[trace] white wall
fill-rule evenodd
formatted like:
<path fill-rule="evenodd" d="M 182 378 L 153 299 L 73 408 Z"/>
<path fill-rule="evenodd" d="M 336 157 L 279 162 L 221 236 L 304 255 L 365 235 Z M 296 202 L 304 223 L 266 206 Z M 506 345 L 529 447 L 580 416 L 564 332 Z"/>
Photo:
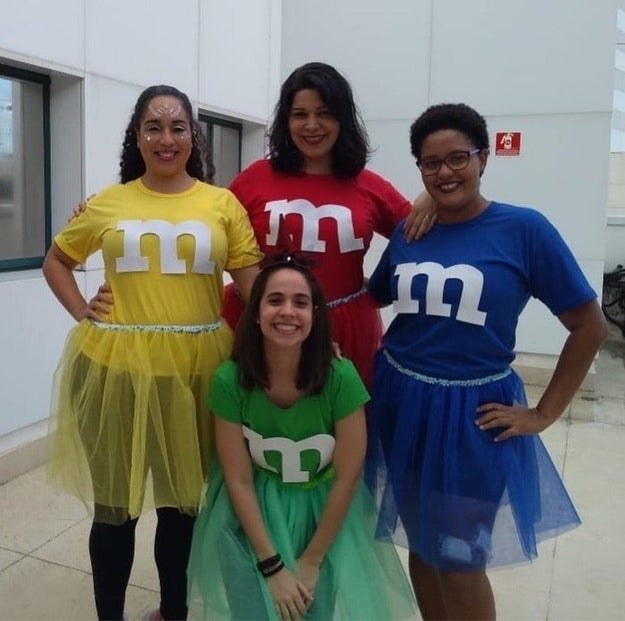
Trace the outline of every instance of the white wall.
<path fill-rule="evenodd" d="M 590 4 L 585 0 L 525 0 L 521 3 L 510 0 L 399 0 L 383 3 L 373 0 L 343 0 L 335 11 L 332 0 L 320 0 L 314 3 L 295 1 L 284 4 L 283 74 L 304 61 L 319 59 L 335 65 L 350 79 L 376 150 L 370 164 L 411 198 L 423 189 L 409 150 L 408 134 L 410 123 L 431 103 L 464 101 L 486 116 L 492 141 L 495 131 L 512 130 L 522 131 L 522 148 L 520 157 L 496 157 L 492 155 L 482 184 L 486 197 L 535 207 L 544 212 L 562 232 L 595 288 L 600 292 L 606 234 L 606 211 L 616 19 L 616 3 L 610 0 Z M 517 342 L 518 353 L 552 356 L 560 351 L 565 334 L 557 321 L 539 304 L 530 304 L 521 319 Z M 368 256 L 368 266 L 373 266 L 384 243 L 378 241 Z M 322 32 L 323 47 L 317 43 Z"/>
<path fill-rule="evenodd" d="M 610 156 L 608 202 L 608 220 L 605 265 L 605 271 L 611 271 L 619 264 L 625 266 L 625 152 L 613 152 Z"/>
<path fill-rule="evenodd" d="M 117 180 L 121 142 L 137 95 L 148 85 L 158 83 L 172 84 L 187 93 L 195 106 L 207 112 L 219 112 L 244 121 L 244 161 L 248 162 L 264 153 L 264 126 L 269 118 L 279 83 L 281 36 L 281 0 L 178 0 L 173 4 L 166 0 L 135 1 L 117 0 L 2 0 L 0 23 L 0 62 L 51 74 L 52 234 L 62 227 L 79 199 Z M 52 375 L 72 320 L 54 298 L 42 278 L 41 269 L 0 274 L 0 457 L 43 435 L 46 431 Z M 101 262 L 97 257 L 89 261 L 87 272 L 77 272 L 77 280 L 88 298 L 102 281 Z M 0 458 L 0 483 L 9 475 L 8 469 Z"/>
<path fill-rule="evenodd" d="M 610 169 L 610 180 L 608 196 L 608 220 L 606 250 L 606 272 L 615 269 L 617 265 L 625 265 L 625 0 L 618 0 L 619 7 L 617 22 L 617 35 L 614 64 L 615 79 L 614 84 L 614 108 L 612 122 Z"/>

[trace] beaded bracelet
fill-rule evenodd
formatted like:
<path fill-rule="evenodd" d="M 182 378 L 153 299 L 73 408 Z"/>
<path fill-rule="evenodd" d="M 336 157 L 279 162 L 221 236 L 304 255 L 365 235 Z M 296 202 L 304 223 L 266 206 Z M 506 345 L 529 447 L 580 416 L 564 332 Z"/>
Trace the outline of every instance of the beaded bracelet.
<path fill-rule="evenodd" d="M 262 574 L 264 570 L 271 569 L 275 565 L 281 561 L 281 555 L 278 553 L 273 556 L 267 558 L 261 561 L 257 561 L 257 568 Z"/>
<path fill-rule="evenodd" d="M 262 573 L 264 577 L 269 577 L 274 575 L 281 571 L 285 566 L 284 562 L 280 561 L 274 568 L 264 571 Z"/>
<path fill-rule="evenodd" d="M 272 576 L 277 573 L 284 568 L 284 564 L 279 553 L 261 561 L 257 562 L 257 569 L 266 577 Z"/>

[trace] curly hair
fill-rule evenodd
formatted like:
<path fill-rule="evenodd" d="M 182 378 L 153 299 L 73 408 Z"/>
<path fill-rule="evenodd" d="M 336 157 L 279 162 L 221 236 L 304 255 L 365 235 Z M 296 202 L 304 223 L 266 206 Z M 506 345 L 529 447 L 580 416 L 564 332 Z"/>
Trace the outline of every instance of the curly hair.
<path fill-rule="evenodd" d="M 437 131 L 449 129 L 458 131 L 464 134 L 469 138 L 476 148 L 483 149 L 489 149 L 489 138 L 485 118 L 469 106 L 463 103 L 444 103 L 431 106 L 424 111 L 412 124 L 410 128 L 410 142 L 412 155 L 419 160 L 423 143 L 428 136 Z"/>
<path fill-rule="evenodd" d="M 262 264 L 266 265 L 254 280 L 249 300 L 236 329 L 231 358 L 238 363 L 240 370 L 239 384 L 246 390 L 250 390 L 257 386 L 265 388 L 269 384 L 267 364 L 265 356 L 264 339 L 258 320 L 261 302 L 269 279 L 273 274 L 282 269 L 291 269 L 302 274 L 310 287 L 313 310 L 313 319 L 310 333 L 301 346 L 301 353 L 296 383 L 297 388 L 311 394 L 319 393 L 325 385 L 329 372 L 333 355 L 331 331 L 329 314 L 320 285 L 312 274 L 304 258 L 294 254 L 284 254 L 269 258 Z"/>
<path fill-rule="evenodd" d="M 146 169 L 144 160 L 137 145 L 137 132 L 140 128 L 141 118 L 152 99 L 161 96 L 169 96 L 177 98 L 187 114 L 191 126 L 192 144 L 191 154 L 186 165 L 187 174 L 199 180 L 212 183 L 215 170 L 208 148 L 208 143 L 198 123 L 194 118 L 192 106 L 187 95 L 172 86 L 166 85 L 154 85 L 145 89 L 138 98 L 125 133 L 120 158 L 120 179 L 122 184 L 136 179 L 142 176 Z"/>
<path fill-rule="evenodd" d="M 305 164 L 304 158 L 291 140 L 289 129 L 289 117 L 293 101 L 297 92 L 306 89 L 316 90 L 332 116 L 339 122 L 340 132 L 332 151 L 332 173 L 339 178 L 352 178 L 361 172 L 366 165 L 370 152 L 367 132 L 353 97 L 352 89 L 347 80 L 332 66 L 319 62 L 310 62 L 294 70 L 282 85 L 279 99 L 274 110 L 274 118 L 268 133 L 270 162 L 275 170 L 293 174 L 302 172 Z"/>

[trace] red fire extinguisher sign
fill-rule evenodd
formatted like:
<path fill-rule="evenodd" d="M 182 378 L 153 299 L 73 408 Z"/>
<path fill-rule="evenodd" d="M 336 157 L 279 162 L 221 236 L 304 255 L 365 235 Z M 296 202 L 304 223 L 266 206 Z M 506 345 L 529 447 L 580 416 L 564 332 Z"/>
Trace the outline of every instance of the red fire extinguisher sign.
<path fill-rule="evenodd" d="M 520 154 L 521 140 L 521 131 L 505 131 L 503 132 L 497 132 L 495 139 L 495 155 L 502 156 L 517 156 Z"/>

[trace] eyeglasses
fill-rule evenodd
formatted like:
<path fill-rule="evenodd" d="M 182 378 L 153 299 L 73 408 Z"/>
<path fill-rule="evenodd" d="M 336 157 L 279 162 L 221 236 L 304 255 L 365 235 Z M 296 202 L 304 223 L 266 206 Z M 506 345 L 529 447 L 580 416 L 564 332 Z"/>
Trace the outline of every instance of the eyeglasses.
<path fill-rule="evenodd" d="M 443 159 L 437 158 L 428 158 L 424 160 L 417 160 L 416 165 L 424 176 L 434 175 L 438 173 L 443 163 L 450 169 L 454 171 L 458 171 L 462 170 L 468 166 L 471 156 L 483 150 L 479 148 L 463 151 L 454 151 L 450 153 Z"/>

